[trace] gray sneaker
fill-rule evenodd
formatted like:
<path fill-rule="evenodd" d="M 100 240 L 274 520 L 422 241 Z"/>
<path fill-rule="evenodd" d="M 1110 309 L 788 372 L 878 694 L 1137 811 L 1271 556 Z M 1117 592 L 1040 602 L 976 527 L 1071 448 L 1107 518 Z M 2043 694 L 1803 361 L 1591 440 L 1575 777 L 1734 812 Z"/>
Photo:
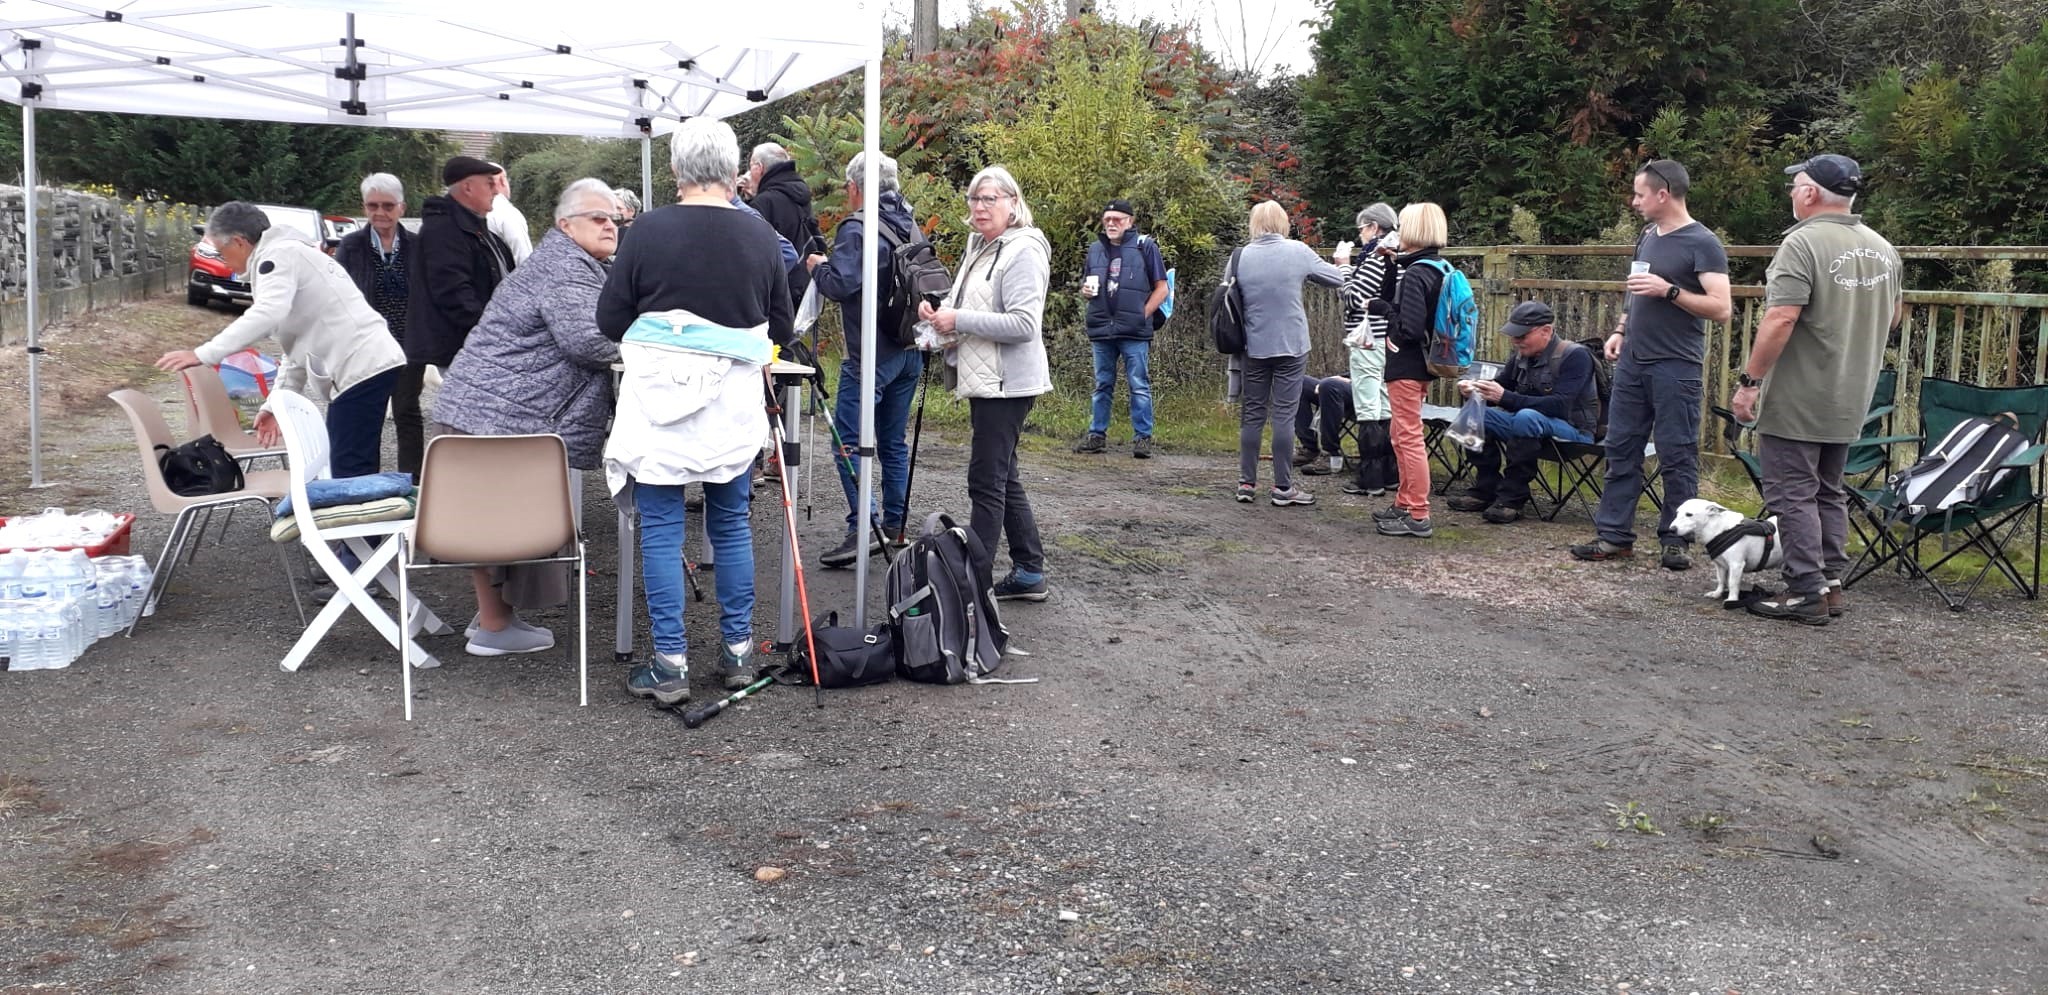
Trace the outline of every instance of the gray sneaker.
<path fill-rule="evenodd" d="M 1376 523 L 1400 520 L 1410 517 L 1406 511 L 1397 506 L 1388 506 L 1390 507 L 1373 512 L 1372 517 Z"/>
<path fill-rule="evenodd" d="M 1135 459 L 1149 459 L 1152 454 L 1152 439 L 1148 436 L 1140 436 L 1133 440 L 1132 454 Z"/>
<path fill-rule="evenodd" d="M 1090 432 L 1083 435 L 1075 444 L 1071 450 L 1076 453 L 1089 454 L 1102 453 L 1106 451 L 1106 439 L 1105 434 Z"/>
<path fill-rule="evenodd" d="M 1379 522 L 1376 527 L 1379 534 L 1389 536 L 1427 538 L 1433 536 L 1433 528 L 1430 519 L 1416 519 L 1405 515 L 1398 519 Z"/>
<path fill-rule="evenodd" d="M 474 615 L 463 632 L 466 639 L 473 639 L 482 628 L 480 613 Z M 536 628 L 515 613 L 512 617 L 510 626 L 532 630 Z"/>
<path fill-rule="evenodd" d="M 1315 500 L 1313 496 L 1297 487 L 1291 487 L 1286 490 L 1273 489 L 1270 493 L 1270 503 L 1275 506 L 1304 505 L 1313 505 Z"/>
<path fill-rule="evenodd" d="M 510 624 L 500 631 L 494 632 L 480 628 L 469 638 L 464 650 L 471 655 L 488 657 L 539 652 L 554 648 L 555 640 L 552 632 L 545 628 Z"/>

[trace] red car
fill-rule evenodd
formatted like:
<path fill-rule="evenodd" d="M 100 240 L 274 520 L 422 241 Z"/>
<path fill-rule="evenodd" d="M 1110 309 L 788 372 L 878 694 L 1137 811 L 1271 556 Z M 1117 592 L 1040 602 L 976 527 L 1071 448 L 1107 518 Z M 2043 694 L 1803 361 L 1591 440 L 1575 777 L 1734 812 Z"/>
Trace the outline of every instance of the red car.
<path fill-rule="evenodd" d="M 190 250 L 190 275 L 188 283 L 188 304 L 205 307 L 216 300 L 247 303 L 251 300 L 251 291 L 245 274 L 231 273 L 216 251 L 202 238 Z M 309 208 L 272 205 L 257 205 L 274 225 L 287 225 L 311 236 L 316 233 L 326 251 L 331 255 L 343 236 L 356 227 L 354 220 L 344 216 L 323 215 Z M 194 225 L 194 233 L 203 236 L 203 226 Z"/>

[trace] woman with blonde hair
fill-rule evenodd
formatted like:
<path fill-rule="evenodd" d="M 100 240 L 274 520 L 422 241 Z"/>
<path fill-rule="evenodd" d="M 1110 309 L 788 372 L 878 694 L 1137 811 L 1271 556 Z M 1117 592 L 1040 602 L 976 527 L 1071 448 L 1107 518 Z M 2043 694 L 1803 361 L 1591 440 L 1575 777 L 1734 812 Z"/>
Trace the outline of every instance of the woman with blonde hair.
<path fill-rule="evenodd" d="M 1274 483 L 1268 499 L 1274 506 L 1311 505 L 1315 498 L 1294 485 L 1291 473 L 1295 442 L 1295 418 L 1310 342 L 1302 295 L 1304 279 L 1335 288 L 1343 282 L 1343 270 L 1323 260 L 1307 245 L 1287 237 L 1290 222 L 1283 207 L 1270 199 L 1252 207 L 1248 224 L 1251 240 L 1238 255 L 1236 277 L 1244 305 L 1245 351 L 1242 358 L 1242 393 L 1240 413 L 1240 470 L 1234 498 L 1243 504 L 1255 501 L 1261 438 L 1270 420 Z"/>
<path fill-rule="evenodd" d="M 970 236 L 945 304 L 919 303 L 919 317 L 930 323 L 943 345 L 942 378 L 969 404 L 971 432 L 967 487 L 972 509 L 970 527 L 992 560 L 999 540 L 1007 534 L 1013 569 L 993 586 L 995 598 L 1039 602 L 1050 596 L 1044 577 L 1044 554 L 1035 518 L 1018 473 L 1017 447 L 1022 428 L 1037 396 L 1053 389 L 1043 339 L 1043 311 L 1050 270 L 1050 245 L 1038 228 L 1015 178 L 1000 165 L 984 168 L 968 185 Z"/>
<path fill-rule="evenodd" d="M 1432 202 L 1405 205 L 1398 218 L 1399 255 L 1393 260 L 1399 275 L 1392 303 L 1377 299 L 1370 302 L 1371 313 L 1388 317 L 1388 347 L 1385 376 L 1392 413 L 1390 432 L 1398 466 L 1399 481 L 1394 505 L 1374 514 L 1377 532 L 1384 535 L 1427 538 L 1433 535 L 1429 498 L 1431 482 L 1421 410 L 1428 386 L 1436 379 L 1426 364 L 1427 339 L 1436 317 L 1438 300 L 1449 264 L 1441 260 L 1441 249 L 1447 244 L 1447 220 L 1441 208 Z"/>

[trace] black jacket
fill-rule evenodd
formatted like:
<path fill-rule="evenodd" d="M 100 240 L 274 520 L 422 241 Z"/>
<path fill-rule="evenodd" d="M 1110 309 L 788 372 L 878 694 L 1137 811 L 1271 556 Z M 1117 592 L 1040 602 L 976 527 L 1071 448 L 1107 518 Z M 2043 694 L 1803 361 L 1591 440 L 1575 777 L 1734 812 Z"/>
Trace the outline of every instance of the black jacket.
<path fill-rule="evenodd" d="M 802 259 L 811 254 L 829 252 L 816 218 L 811 190 L 798 173 L 794 161 L 774 164 L 765 169 L 751 204 L 783 238 L 796 248 L 799 263 L 787 273 L 793 303 L 800 301 L 810 283 L 809 271 L 801 265 Z"/>
<path fill-rule="evenodd" d="M 1395 266 L 1399 271 L 1388 321 L 1388 340 L 1391 346 L 1386 363 L 1385 380 L 1433 382 L 1437 377 L 1427 369 L 1426 353 L 1428 335 L 1433 322 L 1444 276 L 1435 266 L 1420 265 L 1420 260 L 1440 258 L 1440 250 L 1429 248 L 1395 257 Z"/>
<path fill-rule="evenodd" d="M 342 238 L 335 252 L 335 259 L 344 269 L 367 301 L 385 317 L 393 335 L 403 342 L 410 296 L 389 309 L 379 308 L 376 290 L 376 264 L 378 253 L 371 240 L 372 230 L 367 224 Z M 417 236 L 400 223 L 396 229 L 400 265 L 410 270 L 412 255 L 417 251 Z"/>
<path fill-rule="evenodd" d="M 422 223 L 408 267 L 409 293 L 407 328 L 403 343 L 409 364 L 450 366 L 496 288 L 512 267 L 510 248 L 488 230 L 484 219 L 446 196 L 428 197 L 421 208 Z"/>

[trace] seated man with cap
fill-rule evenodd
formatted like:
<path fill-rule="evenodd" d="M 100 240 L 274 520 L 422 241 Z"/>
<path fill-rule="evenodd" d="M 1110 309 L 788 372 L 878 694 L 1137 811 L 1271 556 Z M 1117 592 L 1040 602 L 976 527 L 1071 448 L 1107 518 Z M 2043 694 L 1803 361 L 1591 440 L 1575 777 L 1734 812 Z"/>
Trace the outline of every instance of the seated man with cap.
<path fill-rule="evenodd" d="M 1511 339 L 1514 354 L 1493 380 L 1458 381 L 1460 395 L 1478 394 L 1487 401 L 1484 448 L 1476 455 L 1477 477 L 1467 494 L 1449 500 L 1448 507 L 1458 511 L 1482 511 L 1486 521 L 1502 525 L 1518 520 L 1530 496 L 1530 484 L 1537 472 L 1543 439 L 1590 444 L 1598 418 L 1599 400 L 1591 353 L 1583 346 L 1555 335 L 1555 317 L 1549 305 L 1533 300 L 1516 305 L 1500 332 Z"/>

